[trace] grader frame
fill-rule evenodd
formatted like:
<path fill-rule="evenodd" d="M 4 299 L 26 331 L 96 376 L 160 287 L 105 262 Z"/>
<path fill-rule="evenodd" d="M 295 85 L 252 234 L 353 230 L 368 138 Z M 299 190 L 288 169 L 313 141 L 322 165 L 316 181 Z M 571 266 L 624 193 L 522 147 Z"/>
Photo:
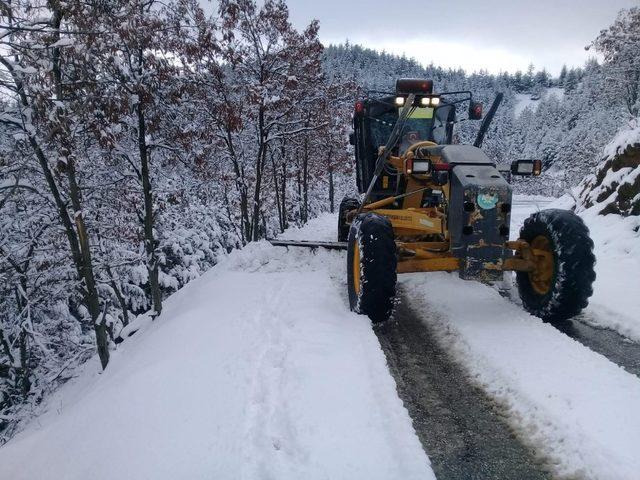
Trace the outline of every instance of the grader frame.
<path fill-rule="evenodd" d="M 460 267 L 460 259 L 452 254 L 446 213 L 442 207 L 428 207 L 424 208 L 420 206 L 420 194 L 426 190 L 441 191 L 445 199 L 449 199 L 449 183 L 442 185 L 436 185 L 428 175 L 406 173 L 407 166 L 416 155 L 411 151 L 403 157 L 391 156 L 386 160 L 399 171 L 403 171 L 407 176 L 407 193 L 386 198 L 363 205 L 362 210 L 384 216 L 390 220 L 395 234 L 398 256 L 397 273 L 433 272 L 438 271 L 457 271 Z M 546 270 L 543 276 L 548 277 L 549 269 L 543 267 L 551 262 L 552 253 L 549 249 L 533 248 L 525 241 L 505 241 L 504 248 L 514 253 L 508 257 L 495 263 L 485 262 L 484 267 L 489 270 L 534 272 L 540 270 Z M 354 210 L 347 214 L 347 219 L 350 224 L 359 212 Z M 439 157 L 430 156 L 435 168 L 442 164 Z M 421 240 L 427 237 L 439 237 L 443 239 L 438 241 Z M 399 203 L 402 202 L 399 209 L 384 208 Z"/>

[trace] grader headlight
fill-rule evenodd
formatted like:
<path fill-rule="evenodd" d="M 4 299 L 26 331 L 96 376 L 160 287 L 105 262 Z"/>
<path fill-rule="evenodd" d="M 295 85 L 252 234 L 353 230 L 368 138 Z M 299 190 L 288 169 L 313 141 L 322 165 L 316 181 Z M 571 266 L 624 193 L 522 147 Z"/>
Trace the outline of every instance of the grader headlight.
<path fill-rule="evenodd" d="M 407 174 L 417 174 L 422 175 L 431 173 L 432 167 L 430 160 L 422 159 L 415 159 L 411 158 L 406 161 L 406 167 L 405 169 Z"/>
<path fill-rule="evenodd" d="M 542 161 L 538 159 L 534 160 L 517 160 L 512 162 L 511 167 L 511 175 L 528 176 L 539 176 L 542 171 Z"/>
<path fill-rule="evenodd" d="M 426 107 L 435 107 L 439 105 L 440 103 L 440 98 L 438 97 L 422 97 L 420 100 L 420 105 Z"/>

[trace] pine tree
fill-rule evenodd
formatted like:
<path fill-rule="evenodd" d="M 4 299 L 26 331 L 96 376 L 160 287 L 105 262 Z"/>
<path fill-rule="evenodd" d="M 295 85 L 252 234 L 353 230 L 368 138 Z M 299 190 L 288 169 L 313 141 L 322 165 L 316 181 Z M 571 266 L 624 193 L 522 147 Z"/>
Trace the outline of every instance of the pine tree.
<path fill-rule="evenodd" d="M 558 79 L 558 85 L 563 86 L 568 72 L 566 64 L 563 64 Z"/>
<path fill-rule="evenodd" d="M 604 67 L 607 75 L 611 81 L 607 83 L 607 89 L 616 97 L 624 98 L 626 108 L 630 116 L 634 118 L 638 116 L 640 112 L 640 52 L 640 8 L 636 7 L 620 12 L 615 22 L 608 28 L 602 32 L 589 46 L 604 55 Z"/>

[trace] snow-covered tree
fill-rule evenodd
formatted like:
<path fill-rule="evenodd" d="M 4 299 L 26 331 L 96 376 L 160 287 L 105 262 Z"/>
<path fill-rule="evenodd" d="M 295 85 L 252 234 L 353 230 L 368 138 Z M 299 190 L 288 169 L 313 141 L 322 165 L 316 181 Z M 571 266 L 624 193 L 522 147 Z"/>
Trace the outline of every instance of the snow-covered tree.
<path fill-rule="evenodd" d="M 622 98 L 631 118 L 636 118 L 640 111 L 640 8 L 636 7 L 620 12 L 617 19 L 610 27 L 601 31 L 598 37 L 589 45 L 604 56 L 604 72 L 607 79 L 605 91 L 610 92 L 614 98 Z"/>

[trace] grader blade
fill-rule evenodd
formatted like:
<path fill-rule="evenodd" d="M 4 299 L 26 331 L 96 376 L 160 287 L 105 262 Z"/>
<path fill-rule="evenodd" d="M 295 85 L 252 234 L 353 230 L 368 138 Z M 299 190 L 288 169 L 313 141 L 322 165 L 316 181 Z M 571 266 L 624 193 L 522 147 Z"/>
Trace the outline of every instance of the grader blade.
<path fill-rule="evenodd" d="M 301 240 L 287 240 L 267 239 L 271 244 L 275 246 L 292 247 L 302 247 L 314 249 L 318 248 L 322 248 L 334 250 L 347 250 L 347 242 L 330 242 L 322 241 L 318 242 Z"/>

